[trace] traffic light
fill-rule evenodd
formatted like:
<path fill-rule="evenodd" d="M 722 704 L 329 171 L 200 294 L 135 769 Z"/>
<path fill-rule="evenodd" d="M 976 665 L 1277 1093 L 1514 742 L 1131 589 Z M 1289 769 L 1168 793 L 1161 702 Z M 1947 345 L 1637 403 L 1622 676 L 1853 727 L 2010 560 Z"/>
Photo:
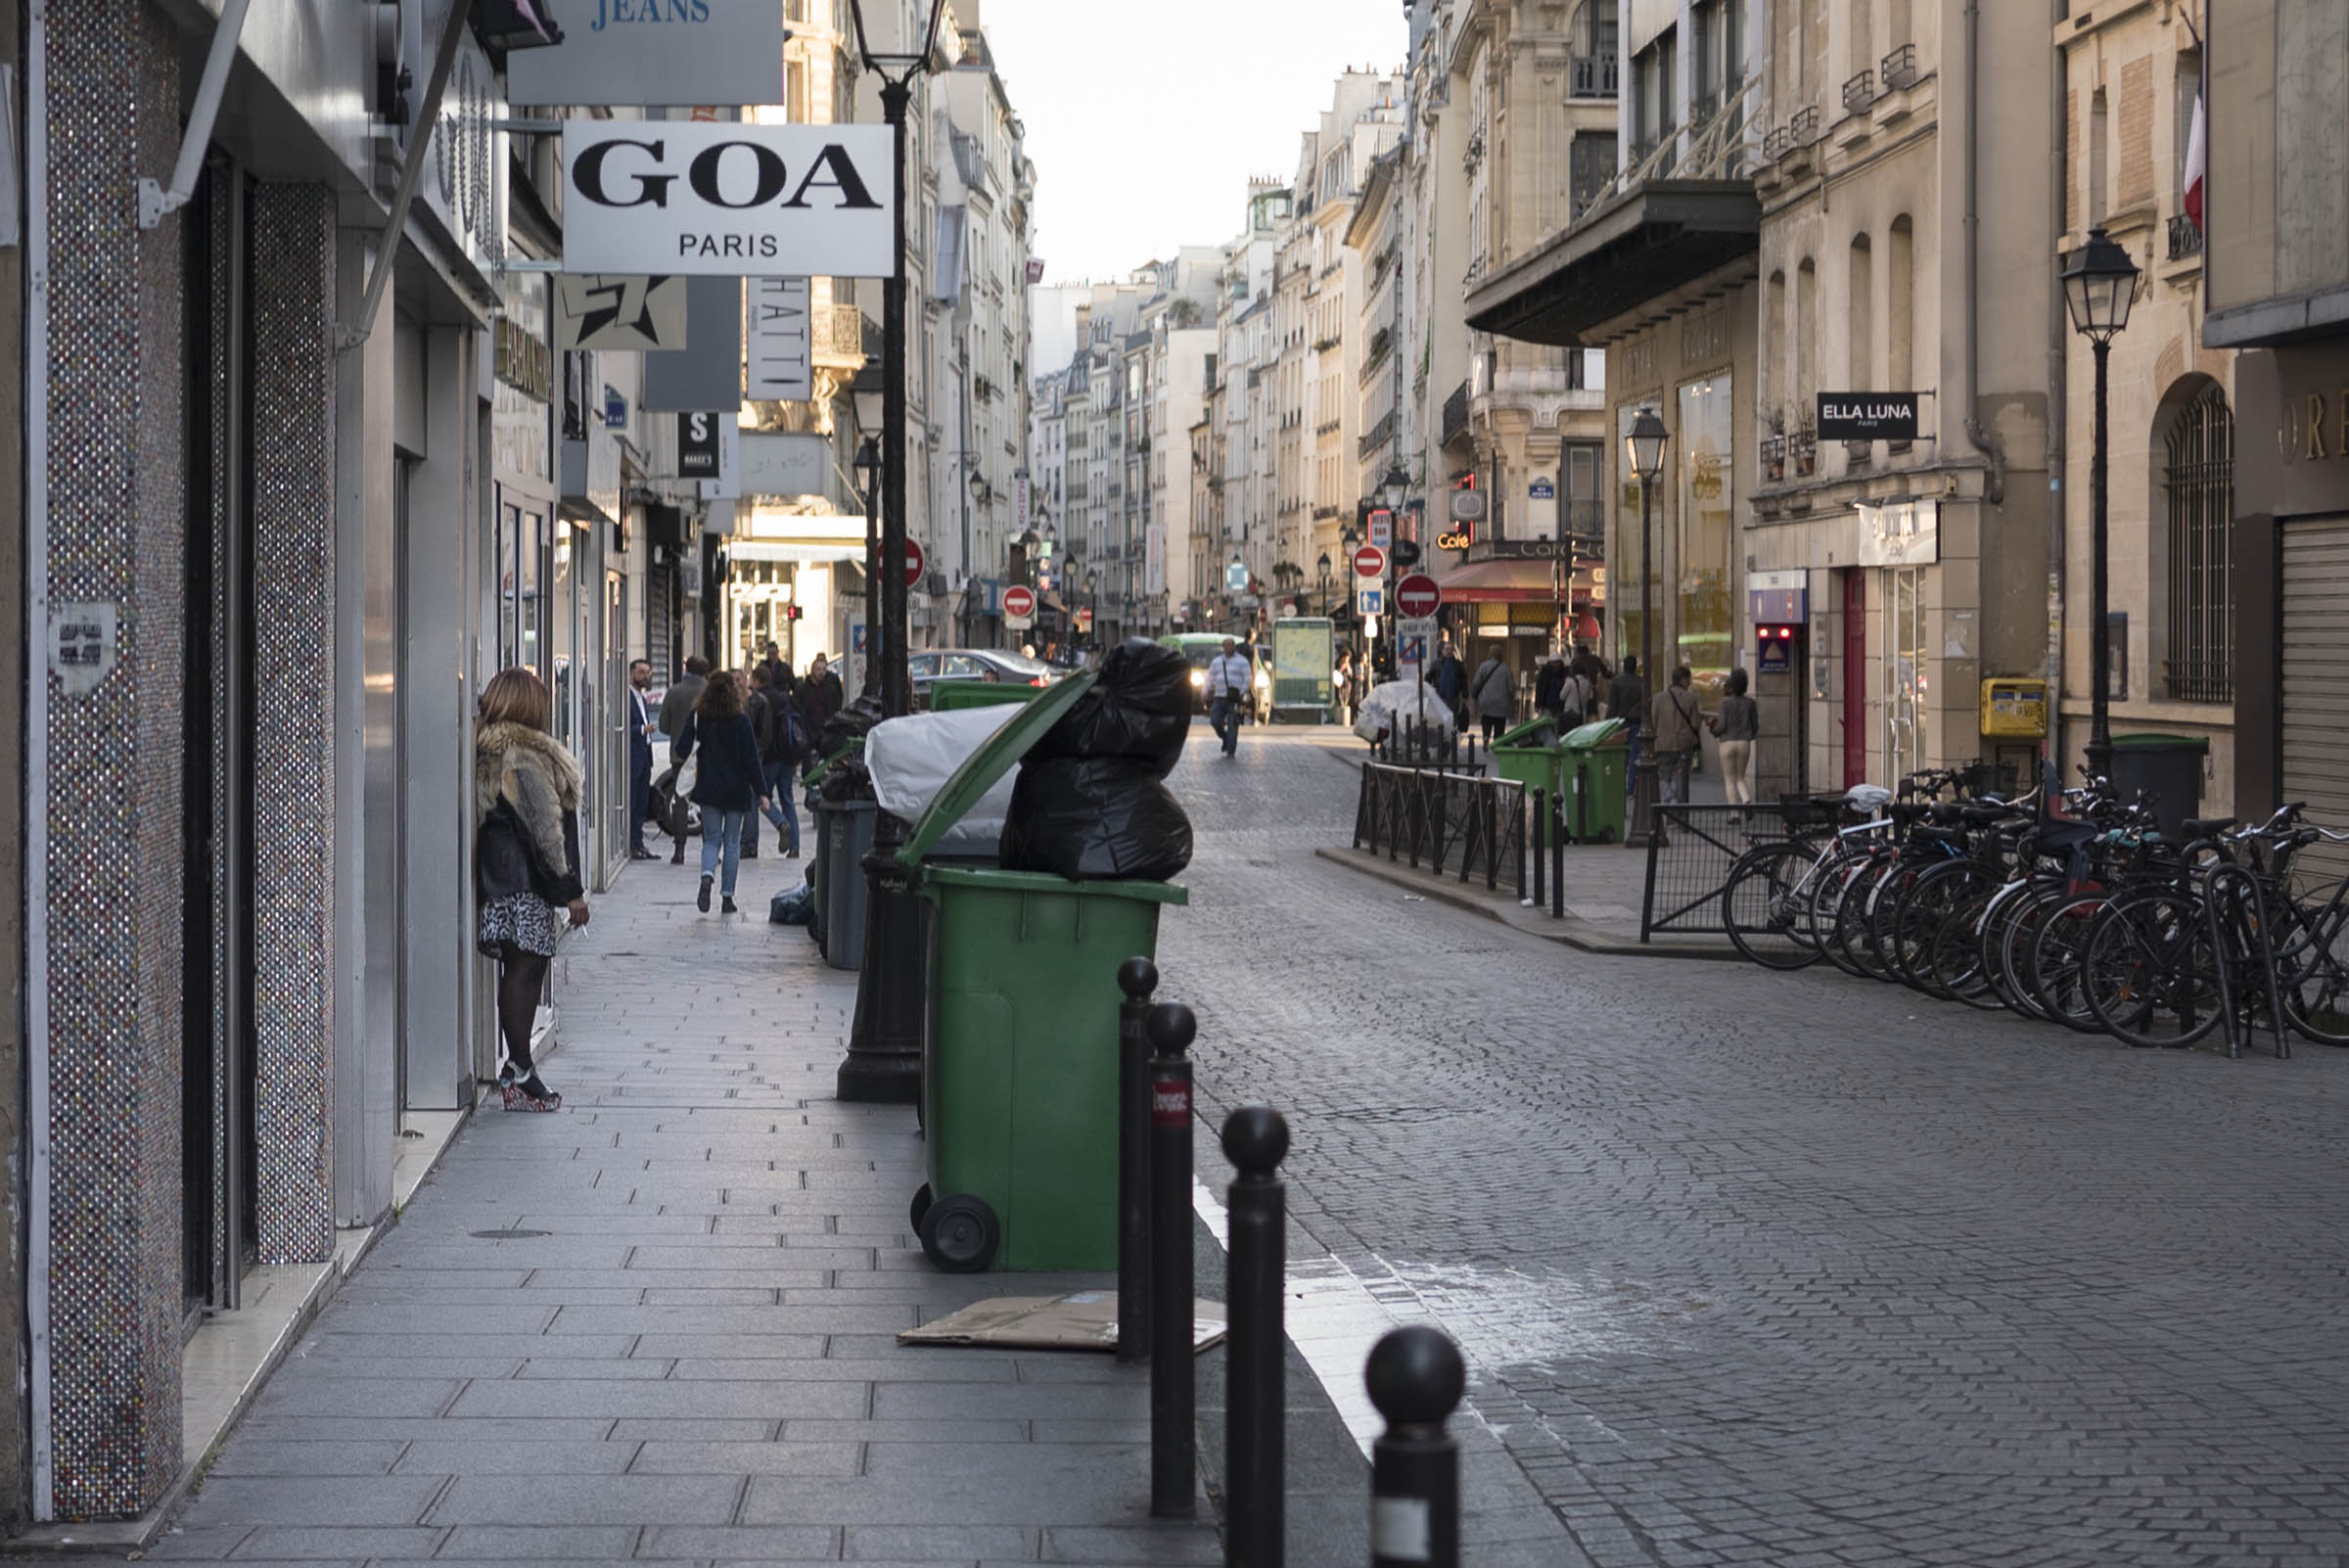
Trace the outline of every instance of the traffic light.
<path fill-rule="evenodd" d="M 795 602 L 785 604 L 782 608 L 783 619 L 787 622 L 796 623 L 802 619 L 804 612 L 802 606 Z"/>

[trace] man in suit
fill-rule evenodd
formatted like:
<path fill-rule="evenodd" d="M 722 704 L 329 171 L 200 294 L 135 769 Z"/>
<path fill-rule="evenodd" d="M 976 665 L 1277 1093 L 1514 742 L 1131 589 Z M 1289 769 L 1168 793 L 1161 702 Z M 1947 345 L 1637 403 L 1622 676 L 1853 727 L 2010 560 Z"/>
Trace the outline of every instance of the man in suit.
<path fill-rule="evenodd" d="M 708 660 L 696 655 L 686 659 L 686 674 L 668 688 L 659 711 L 658 727 L 673 744 L 681 736 L 686 721 L 692 715 L 708 682 L 711 666 Z M 683 864 L 687 825 L 684 804 L 680 801 L 673 806 L 671 820 L 666 825 L 676 843 L 671 858 L 673 864 Z"/>
<path fill-rule="evenodd" d="M 649 808 L 653 757 L 651 737 L 658 727 L 647 695 L 651 682 L 651 667 L 647 661 L 637 660 L 629 667 L 630 762 L 629 822 L 632 861 L 658 858 L 644 844 L 644 827 Z"/>

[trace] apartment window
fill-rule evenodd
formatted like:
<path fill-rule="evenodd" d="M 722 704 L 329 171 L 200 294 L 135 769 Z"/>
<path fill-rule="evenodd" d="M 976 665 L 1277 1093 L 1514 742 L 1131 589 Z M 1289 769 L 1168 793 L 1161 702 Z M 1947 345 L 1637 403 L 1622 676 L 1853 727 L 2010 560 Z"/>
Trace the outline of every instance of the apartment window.
<path fill-rule="evenodd" d="M 1802 427 L 1812 426 L 1816 369 L 1817 269 L 1813 258 L 1804 257 L 1798 266 L 1795 290 L 1793 328 L 1789 347 L 1795 366 L 1793 381 L 1795 423 Z"/>
<path fill-rule="evenodd" d="M 1570 216 L 1579 217 L 1592 203 L 1615 171 L 1618 153 L 1617 136 L 1609 134 L 1578 134 L 1570 145 Z"/>
<path fill-rule="evenodd" d="M 1849 258 L 1849 337 L 1848 385 L 1853 391 L 1874 391 L 1872 347 L 1873 300 L 1873 258 L 1870 238 L 1863 232 L 1852 240 Z"/>
<path fill-rule="evenodd" d="M 1888 380 L 1885 391 L 1909 391 L 1917 387 L 1914 365 L 1913 229 L 1911 217 L 1904 213 L 1893 220 L 1888 233 L 1886 337 Z"/>
<path fill-rule="evenodd" d="M 2221 387 L 2207 385 L 2169 424 L 2165 475 L 2169 522 L 2169 619 L 2168 696 L 2177 702 L 2232 703 L 2233 593 L 2231 552 L 2234 419 Z"/>
<path fill-rule="evenodd" d="M 1618 20 L 1615 0 L 1583 0 L 1570 24 L 1571 92 L 1574 97 L 1614 97 L 1618 91 Z"/>
<path fill-rule="evenodd" d="M 2108 160 L 2109 131 L 2106 94 L 2099 88 L 2093 96 L 2089 136 L 2090 165 L 2089 218 L 2091 226 L 2100 224 L 2105 216 L 2109 182 Z"/>
<path fill-rule="evenodd" d="M 1635 59 L 1635 123 L 1637 135 L 1635 159 L 1653 151 L 1680 123 L 1673 103 L 1674 81 L 1677 64 L 1677 39 L 1675 29 L 1668 28 Z"/>

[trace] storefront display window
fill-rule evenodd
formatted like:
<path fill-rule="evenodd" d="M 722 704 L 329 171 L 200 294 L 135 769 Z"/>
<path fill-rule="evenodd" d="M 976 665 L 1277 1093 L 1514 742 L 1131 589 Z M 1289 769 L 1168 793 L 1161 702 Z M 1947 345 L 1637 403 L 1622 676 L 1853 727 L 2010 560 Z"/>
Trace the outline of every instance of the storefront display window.
<path fill-rule="evenodd" d="M 1886 572 L 1887 657 L 1884 662 L 1887 783 L 1925 766 L 1924 741 L 1928 701 L 1928 651 L 1925 638 L 1924 580 L 1928 567 L 1901 567 Z"/>
<path fill-rule="evenodd" d="M 1671 460 L 1679 475 L 1680 496 L 1675 617 L 1678 645 L 1671 660 L 1690 667 L 1699 689 L 1716 695 L 1733 662 L 1734 624 L 1730 568 L 1734 541 L 1732 454 L 1731 377 L 1725 372 L 1682 385 L 1678 392 L 1679 419 Z"/>

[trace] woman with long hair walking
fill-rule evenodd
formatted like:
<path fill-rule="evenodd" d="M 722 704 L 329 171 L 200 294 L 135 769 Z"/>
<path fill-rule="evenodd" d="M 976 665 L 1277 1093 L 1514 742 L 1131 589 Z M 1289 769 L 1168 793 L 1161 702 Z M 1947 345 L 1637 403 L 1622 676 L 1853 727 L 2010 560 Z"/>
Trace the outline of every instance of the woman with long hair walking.
<path fill-rule="evenodd" d="M 722 873 L 722 913 L 737 913 L 735 899 L 742 836 L 754 810 L 765 808 L 768 798 L 764 770 L 752 721 L 746 711 L 743 682 L 728 673 L 713 674 L 684 726 L 673 755 L 681 761 L 699 751 L 701 760 L 691 798 L 702 809 L 702 871 L 697 905 L 705 914 L 710 908 L 713 882 Z"/>
<path fill-rule="evenodd" d="M 1718 714 L 1708 723 L 1718 738 L 1727 801 L 1733 805 L 1751 805 L 1754 798 L 1752 779 L 1752 757 L 1759 730 L 1758 705 L 1748 694 L 1749 682 L 1746 670 L 1740 667 L 1729 671 Z"/>
<path fill-rule="evenodd" d="M 551 734 L 551 697 L 537 674 L 520 668 L 503 670 L 486 684 L 479 704 L 475 765 L 477 834 L 475 865 L 479 910 L 478 947 L 498 961 L 497 1011 L 506 1059 L 498 1078 L 507 1110 L 552 1112 L 561 1106 L 561 1096 L 545 1087 L 530 1052 L 531 1027 L 564 922 L 559 907 L 575 927 L 587 925 L 589 913 L 580 873 L 577 815 L 582 775 L 578 764 Z"/>

